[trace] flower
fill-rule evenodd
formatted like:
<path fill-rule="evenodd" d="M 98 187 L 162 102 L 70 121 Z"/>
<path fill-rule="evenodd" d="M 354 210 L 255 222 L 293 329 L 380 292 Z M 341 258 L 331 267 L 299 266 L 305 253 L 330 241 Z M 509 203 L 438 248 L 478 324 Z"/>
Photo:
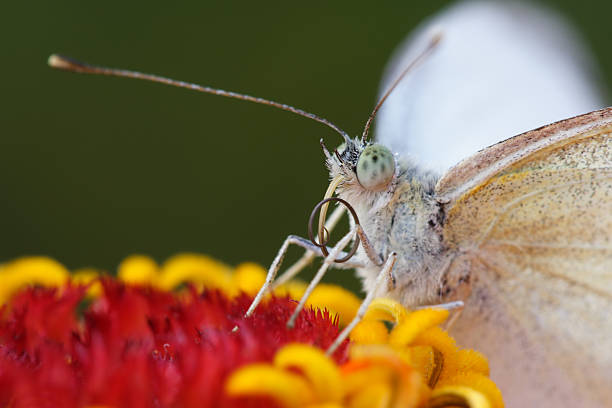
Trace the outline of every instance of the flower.
<path fill-rule="evenodd" d="M 394 301 L 377 298 L 362 321 L 331 357 L 324 352 L 339 334 L 338 327 L 351 321 L 360 303 L 356 296 L 338 286 L 322 285 L 316 289 L 292 330 L 285 325 L 306 285 L 293 281 L 276 289 L 248 319 L 243 316 L 265 277 L 265 270 L 251 262 L 232 268 L 206 256 L 185 253 L 170 259 L 160 266 L 147 256 L 132 256 L 120 263 L 116 279 L 90 269 L 70 272 L 51 258 L 23 258 L 0 266 L 0 406 L 27 407 L 180 407 L 438 407 L 456 405 L 479 407 L 503 407 L 500 393 L 488 377 L 488 361 L 476 351 L 460 350 L 446 333 L 437 326 L 449 316 L 447 311 L 430 309 L 410 312 Z"/>

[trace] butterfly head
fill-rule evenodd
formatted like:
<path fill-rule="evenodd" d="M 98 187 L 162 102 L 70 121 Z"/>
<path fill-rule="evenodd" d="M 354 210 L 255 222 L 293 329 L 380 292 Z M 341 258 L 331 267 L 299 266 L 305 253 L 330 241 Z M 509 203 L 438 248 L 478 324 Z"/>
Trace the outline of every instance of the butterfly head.
<path fill-rule="evenodd" d="M 348 140 L 343 143 L 331 154 L 327 154 L 327 166 L 330 172 L 331 179 L 341 178 L 340 190 L 350 189 L 357 193 L 378 193 L 387 191 L 391 189 L 397 177 L 398 167 L 396 158 L 388 148 L 382 145 L 368 141 L 364 142 L 357 138 Z"/>

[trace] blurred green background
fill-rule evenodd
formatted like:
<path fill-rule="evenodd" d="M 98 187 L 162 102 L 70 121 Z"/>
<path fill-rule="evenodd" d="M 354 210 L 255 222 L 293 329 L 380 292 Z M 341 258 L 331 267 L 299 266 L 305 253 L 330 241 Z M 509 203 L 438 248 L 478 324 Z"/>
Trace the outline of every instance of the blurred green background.
<path fill-rule="evenodd" d="M 3 3 L 1 109 L 3 130 L 0 139 L 0 262 L 24 255 L 42 254 L 52 256 L 72 268 L 90 266 L 113 271 L 122 258 L 133 253 L 146 253 L 161 261 L 178 251 L 204 252 L 232 264 L 248 260 L 268 265 L 287 233 L 305 235 L 308 216 L 326 189 L 327 177 L 318 141 L 322 136 L 330 147 L 339 143 L 339 137 L 325 126 L 272 108 L 136 81 L 71 74 L 48 69 L 45 59 L 54 51 L 90 62 L 140 70 L 282 101 L 324 116 L 352 134 L 359 133 L 375 101 L 381 72 L 392 51 L 414 26 L 450 1 L 427 1 L 212 2 L 208 1 L 157 2 L 95 2 L 69 1 L 7 2 Z M 597 56 L 607 83 L 612 83 L 610 3 L 566 0 L 553 3 L 580 28 Z M 349 275 L 341 270 L 335 278 Z"/>

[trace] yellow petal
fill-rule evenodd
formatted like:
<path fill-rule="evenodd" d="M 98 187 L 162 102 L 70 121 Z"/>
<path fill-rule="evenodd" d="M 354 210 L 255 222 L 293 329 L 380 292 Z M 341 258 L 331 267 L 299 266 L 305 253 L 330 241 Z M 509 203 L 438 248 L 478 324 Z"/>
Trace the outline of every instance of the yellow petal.
<path fill-rule="evenodd" d="M 182 283 L 187 282 L 198 284 L 206 288 L 222 290 L 227 293 L 232 292 L 232 280 L 229 267 L 207 256 L 194 254 L 181 254 L 168 259 L 164 264 L 162 268 L 161 274 L 158 279 L 158 284 L 162 289 L 171 290 L 178 286 Z"/>
<path fill-rule="evenodd" d="M 344 326 L 350 322 L 354 317 L 362 301 L 353 293 L 337 285 L 323 284 L 319 284 L 315 289 L 307 301 L 307 305 L 329 310 L 333 314 L 338 314 L 340 326 Z"/>
<path fill-rule="evenodd" d="M 364 320 L 380 320 L 392 322 L 396 324 L 402 322 L 408 314 L 408 311 L 398 302 L 394 300 L 386 298 L 377 298 L 371 303 L 364 317 Z"/>
<path fill-rule="evenodd" d="M 442 353 L 430 346 L 411 346 L 407 350 L 412 366 L 422 375 L 424 383 L 428 384 L 428 386 L 432 387 L 437 383 L 443 369 L 444 363 L 444 358 Z"/>
<path fill-rule="evenodd" d="M 71 282 L 76 285 L 90 285 L 87 290 L 87 296 L 95 298 L 101 296 L 103 290 L 102 286 L 98 280 L 101 274 L 96 270 L 92 268 L 82 268 L 76 270 L 71 274 L 70 279 Z"/>
<path fill-rule="evenodd" d="M 56 261 L 50 258 L 41 256 L 27 257 L 17 259 L 0 267 L 0 304 L 5 303 L 10 297 L 14 293 L 23 287 L 32 284 L 54 287 L 60 286 L 66 283 L 69 278 L 69 272 L 65 267 Z"/>
<path fill-rule="evenodd" d="M 391 385 L 393 400 L 390 406 L 397 407 L 407 407 L 420 406 L 428 397 L 430 391 L 424 384 L 419 373 L 409 365 L 404 362 L 397 351 L 388 346 L 382 345 L 352 345 L 350 351 L 350 361 L 341 367 L 346 396 L 352 396 L 374 383 L 385 383 Z"/>
<path fill-rule="evenodd" d="M 416 337 L 412 343 L 412 346 L 429 346 L 441 353 L 443 362 L 442 363 L 442 370 L 439 375 L 439 380 L 456 375 L 459 371 L 459 367 L 457 357 L 458 349 L 454 339 L 449 336 L 447 332 L 438 327 L 434 327 L 422 332 Z"/>
<path fill-rule="evenodd" d="M 348 406 L 350 408 L 382 408 L 389 407 L 392 400 L 393 391 L 391 385 L 387 383 L 376 382 L 373 379 L 369 384 L 359 390 L 355 394 L 351 396 Z"/>
<path fill-rule="evenodd" d="M 275 399 L 285 407 L 290 408 L 303 406 L 314 402 L 314 397 L 309 385 L 304 378 L 297 374 L 275 367 L 265 364 L 253 364 L 243 367 L 233 372 L 227 381 L 225 387 L 226 393 L 230 396 L 268 396 Z"/>
<path fill-rule="evenodd" d="M 437 388 L 443 389 L 451 387 L 462 387 L 471 389 L 477 391 L 486 397 L 491 408 L 504 408 L 504 403 L 501 393 L 493 381 L 486 376 L 478 373 L 470 372 L 472 373 L 463 373 L 447 379 L 441 379 Z"/>
<path fill-rule="evenodd" d="M 119 265 L 117 274 L 120 280 L 129 284 L 155 284 L 159 273 L 159 267 L 153 259 L 147 256 L 139 255 L 132 255 L 123 260 Z"/>
<path fill-rule="evenodd" d="M 479 392 L 468 387 L 456 386 L 447 386 L 433 391 L 430 399 L 427 405 L 427 408 L 463 407 L 476 408 L 492 408 L 485 396 Z"/>
<path fill-rule="evenodd" d="M 321 350 L 309 345 L 294 343 L 285 346 L 278 351 L 274 358 L 274 365 L 280 368 L 298 368 L 310 382 L 318 401 L 325 402 L 340 402 L 343 394 L 340 373 L 338 368 L 334 362 Z"/>
<path fill-rule="evenodd" d="M 374 381 L 385 383 L 390 383 L 393 377 L 393 372 L 391 368 L 383 365 L 377 365 L 370 361 L 357 359 L 358 360 L 352 360 L 342 366 L 342 379 L 344 391 L 346 396 L 349 396 L 357 393 L 365 387 L 369 385 Z"/>
<path fill-rule="evenodd" d="M 307 287 L 307 284 L 301 281 L 297 280 L 292 280 L 278 287 L 274 291 L 275 296 L 288 296 L 293 299 L 300 299 Z"/>
<path fill-rule="evenodd" d="M 267 272 L 264 268 L 257 264 L 249 262 L 240 264 L 236 267 L 232 277 L 233 281 L 233 285 L 237 294 L 242 292 L 252 296 L 256 294 L 264 283 Z"/>
<path fill-rule="evenodd" d="M 436 326 L 441 323 L 447 318 L 449 313 L 447 310 L 439 309 L 423 309 L 411 313 L 400 323 L 394 328 L 390 335 L 389 342 L 393 347 L 403 347 L 411 344 L 416 337 L 421 333 L 430 328 Z"/>
<path fill-rule="evenodd" d="M 389 334 L 386 326 L 381 321 L 373 320 L 363 320 L 350 332 L 350 339 L 354 342 L 360 344 L 374 344 L 387 343 Z"/>
<path fill-rule="evenodd" d="M 487 360 L 485 356 L 479 352 L 474 350 L 466 349 L 464 350 L 459 350 L 455 357 L 457 361 L 457 368 L 459 372 L 465 372 L 463 373 L 472 372 L 479 373 L 488 376 L 489 374 L 489 365 Z"/>
<path fill-rule="evenodd" d="M 402 361 L 398 351 L 386 344 L 374 344 L 370 345 L 364 344 L 352 344 L 349 350 L 349 361 L 356 360 L 372 361 L 376 360 L 393 361 L 399 362 Z"/>

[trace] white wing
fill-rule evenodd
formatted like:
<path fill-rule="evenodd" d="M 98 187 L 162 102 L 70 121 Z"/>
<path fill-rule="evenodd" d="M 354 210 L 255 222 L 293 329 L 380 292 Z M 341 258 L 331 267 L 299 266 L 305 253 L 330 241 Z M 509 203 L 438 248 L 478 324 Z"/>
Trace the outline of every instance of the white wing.
<path fill-rule="evenodd" d="M 560 119 L 588 112 L 605 106 L 591 57 L 574 31 L 557 15 L 547 10 L 513 2 L 470 1 L 459 3 L 427 21 L 401 46 L 389 65 L 381 87 L 382 93 L 432 37 L 432 32 L 441 31 L 444 37 L 437 49 L 421 66 L 407 75 L 382 108 L 377 120 L 377 139 L 395 152 L 412 155 L 423 167 L 441 172 L 482 148 L 520 133 Z"/>
<path fill-rule="evenodd" d="M 445 210 L 444 241 L 458 255 L 449 267 L 448 282 L 469 282 L 470 296 L 459 296 L 467 303 L 452 331 L 459 344 L 485 352 L 491 364 L 491 377 L 499 386 L 509 407 L 605 407 L 612 401 L 612 214 L 612 107 L 530 131 L 485 149 L 451 169 L 438 183 L 436 192 L 448 202 Z"/>

